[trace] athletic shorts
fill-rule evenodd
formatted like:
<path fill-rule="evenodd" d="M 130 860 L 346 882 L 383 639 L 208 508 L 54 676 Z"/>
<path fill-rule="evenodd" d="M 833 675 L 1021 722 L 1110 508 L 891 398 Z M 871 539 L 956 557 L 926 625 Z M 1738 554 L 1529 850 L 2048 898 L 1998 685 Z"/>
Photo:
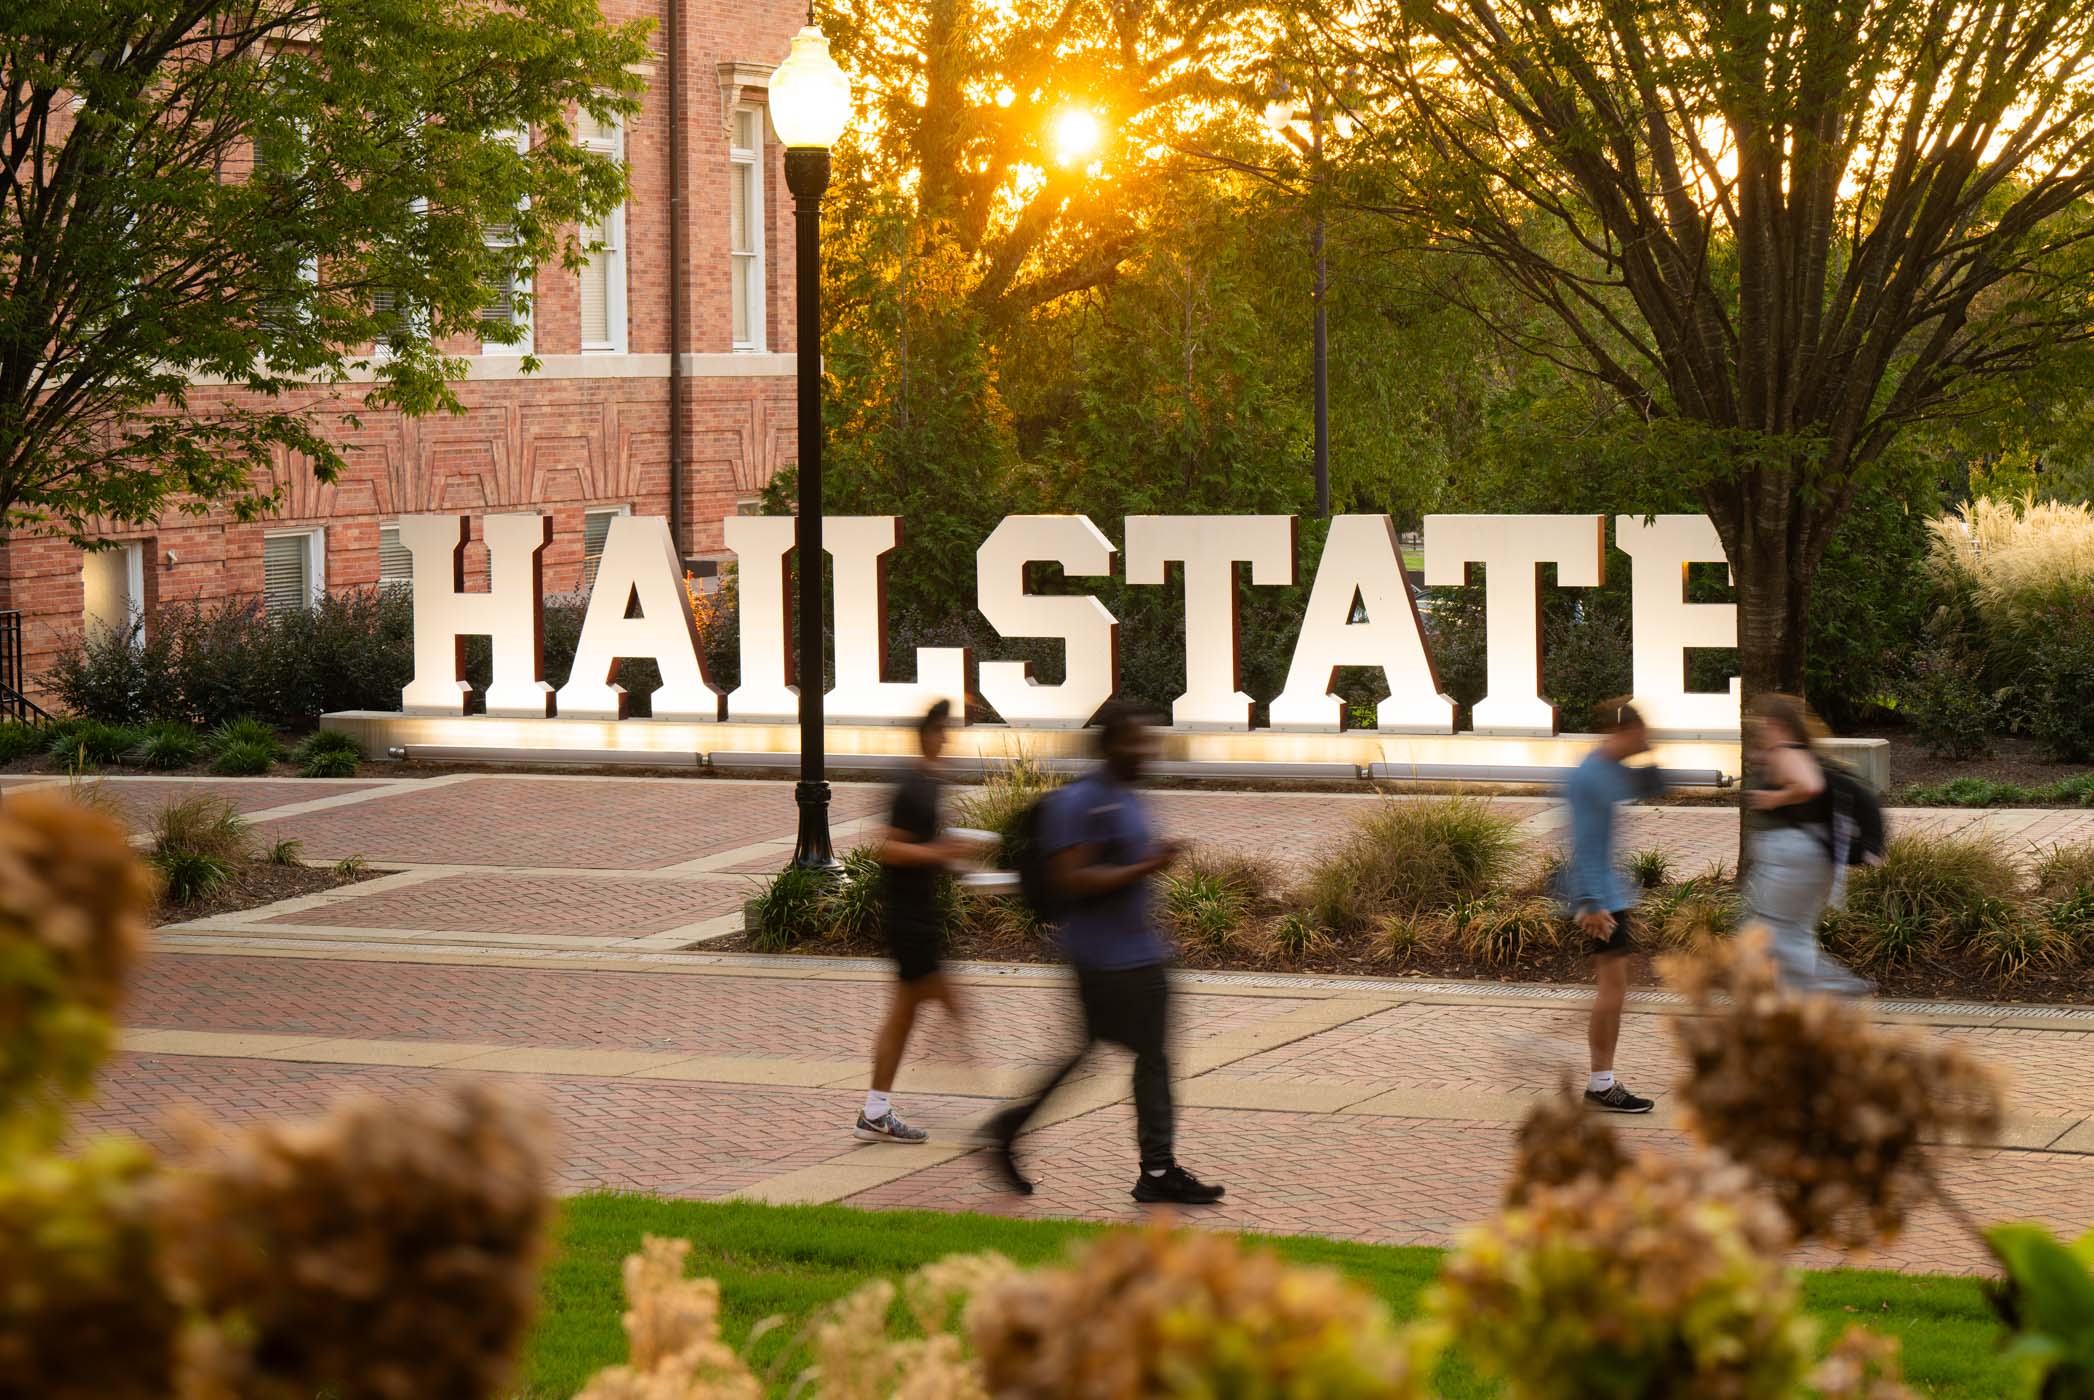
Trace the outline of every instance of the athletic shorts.
<path fill-rule="evenodd" d="M 902 982 L 913 982 L 940 971 L 942 966 L 942 938 L 935 924 L 905 919 L 890 919 L 886 926 L 889 954 L 895 963 L 898 977 Z"/>
<path fill-rule="evenodd" d="M 1597 939 L 1573 921 L 1572 933 L 1586 942 L 1588 955 L 1595 957 L 1612 957 L 1636 952 L 1638 947 L 1632 931 L 1632 911 L 1614 911 L 1614 925 L 1611 935 L 1603 940 Z"/>

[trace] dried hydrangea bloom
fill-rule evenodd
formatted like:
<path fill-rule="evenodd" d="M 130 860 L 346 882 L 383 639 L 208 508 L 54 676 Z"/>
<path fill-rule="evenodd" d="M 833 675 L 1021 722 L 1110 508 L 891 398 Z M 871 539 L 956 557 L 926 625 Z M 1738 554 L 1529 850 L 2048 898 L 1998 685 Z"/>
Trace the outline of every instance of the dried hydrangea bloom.
<path fill-rule="evenodd" d="M 1582 1098 L 1566 1084 L 1557 1096 L 1534 1106 L 1523 1121 L 1516 1140 L 1515 1160 L 1506 1186 L 1505 1203 L 1512 1206 L 1522 1204 L 1537 1188 L 1567 1184 L 1586 1177 L 1608 1181 L 1626 1167 L 1629 1159 L 1614 1129 L 1586 1106 Z"/>
<path fill-rule="evenodd" d="M 1795 1280 L 1777 1261 L 1786 1232 L 1779 1214 L 1753 1194 L 1744 1173 L 1709 1159 L 1680 1160 L 1645 1155 L 1607 1181 L 1588 1174 L 1566 1184 L 1533 1188 L 1525 1203 L 1460 1236 L 1427 1300 L 1430 1314 L 1520 1400 L 1579 1400 L 1596 1395 L 1691 1396 L 1699 1400 L 1773 1400 L 1795 1394 L 1808 1367 L 1812 1326 L 1798 1315 Z"/>
<path fill-rule="evenodd" d="M 1811 1390 L 1822 1400 L 1919 1400 L 1919 1395 L 1903 1383 L 1900 1359 L 1901 1344 L 1898 1338 L 1879 1335 L 1859 1326 L 1850 1326 L 1810 1377 Z"/>
<path fill-rule="evenodd" d="M 488 1397 L 504 1393 L 513 1357 L 534 1311 L 543 1233 L 548 1219 L 552 1128 L 542 1112 L 499 1087 L 471 1083 L 404 1103 L 357 1095 L 319 1118 L 266 1123 L 240 1130 L 192 1131 L 180 1172 L 168 1180 L 159 1217 L 165 1268 L 180 1297 L 216 1323 L 216 1348 L 203 1359 L 196 1390 L 258 1398 L 335 1394 L 381 1400 Z"/>
<path fill-rule="evenodd" d="M 715 1280 L 685 1276 L 690 1242 L 646 1236 L 639 1253 L 626 1257 L 623 1268 L 624 1286 L 630 1306 L 622 1318 L 630 1352 L 630 1363 L 601 1370 L 579 1393 L 576 1400 L 759 1400 L 764 1388 L 719 1335 L 719 1289 Z"/>
<path fill-rule="evenodd" d="M 154 1242 L 146 1194 L 154 1162 L 137 1143 L 103 1139 L 70 1158 L 27 1151 L 0 1165 L 0 1393 L 56 1400 L 163 1400 L 172 1393 L 180 1312 L 161 1285 L 153 1263 Z"/>
<path fill-rule="evenodd" d="M 62 1103 L 85 1094 L 110 1045 L 111 1021 L 143 944 L 156 893 L 151 876 L 129 847 L 125 832 L 112 819 L 59 798 L 29 792 L 0 802 L 0 1124 L 11 1119 L 17 1132 L 47 1138 L 58 1128 Z"/>
<path fill-rule="evenodd" d="M 1859 1248 L 1893 1238 L 1931 1188 L 1934 1157 L 1944 1143 L 1987 1139 L 1998 1131 L 2002 1114 L 1998 1083 L 1990 1071 L 1957 1046 L 1872 1024 L 1860 1007 L 1830 998 L 1788 996 L 1779 989 L 1761 937 L 1741 936 L 1736 945 L 1698 959 L 1667 962 L 1667 976 L 1691 1004 L 1671 1025 L 1690 1070 L 1678 1091 L 1690 1131 L 1748 1169 L 1781 1206 L 1797 1238 Z"/>
<path fill-rule="evenodd" d="M 1337 1400 L 1342 1397 L 1418 1396 L 1429 1373 L 1431 1348 L 1423 1332 L 1398 1332 L 1378 1301 L 1334 1272 L 1288 1266 L 1266 1251 L 1248 1251 L 1225 1235 L 1157 1232 L 1109 1235 L 1083 1251 L 1069 1266 L 1022 1273 L 978 1297 L 969 1312 L 970 1331 L 989 1392 L 1003 1399 L 1258 1394 Z"/>

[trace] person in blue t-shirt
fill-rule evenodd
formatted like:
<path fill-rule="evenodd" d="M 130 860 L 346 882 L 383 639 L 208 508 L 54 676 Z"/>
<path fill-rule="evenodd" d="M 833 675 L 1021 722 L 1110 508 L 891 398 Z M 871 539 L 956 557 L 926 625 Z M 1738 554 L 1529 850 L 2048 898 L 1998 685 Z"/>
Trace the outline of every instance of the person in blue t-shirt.
<path fill-rule="evenodd" d="M 1578 932 L 1584 936 L 1595 964 L 1596 992 L 1588 1027 L 1590 1067 L 1585 1103 L 1600 1111 L 1635 1114 L 1651 1112 L 1653 1101 L 1631 1093 L 1615 1076 L 1614 1063 L 1629 980 L 1630 960 L 1636 949 L 1630 922 L 1636 898 L 1616 861 L 1617 807 L 1624 802 L 1659 792 L 1663 777 L 1655 767 L 1631 766 L 1625 761 L 1650 751 L 1648 730 L 1640 714 L 1627 701 L 1611 701 L 1600 706 L 1602 741 L 1567 778 L 1564 793 L 1570 817 L 1571 850 L 1561 876 L 1561 893 Z"/>
<path fill-rule="evenodd" d="M 1094 724 L 1102 762 L 1083 778 L 1045 797 L 1038 828 L 1051 878 L 1064 900 L 1059 935 L 1074 971 L 1083 1019 L 1083 1043 L 1035 1094 L 1005 1109 L 988 1125 L 996 1160 L 1011 1188 L 1026 1195 L 1034 1188 L 1016 1163 L 1014 1140 L 1048 1097 L 1100 1041 L 1120 1045 L 1134 1054 L 1133 1083 L 1141 1168 L 1132 1193 L 1137 1202 L 1208 1205 L 1222 1198 L 1224 1188 L 1201 1181 L 1175 1162 L 1174 1117 L 1169 1058 L 1169 965 L 1174 951 L 1158 927 L 1153 910 L 1153 880 L 1181 855 L 1181 843 L 1157 836 L 1136 785 L 1157 744 L 1149 714 L 1117 703 L 1101 712 Z"/>

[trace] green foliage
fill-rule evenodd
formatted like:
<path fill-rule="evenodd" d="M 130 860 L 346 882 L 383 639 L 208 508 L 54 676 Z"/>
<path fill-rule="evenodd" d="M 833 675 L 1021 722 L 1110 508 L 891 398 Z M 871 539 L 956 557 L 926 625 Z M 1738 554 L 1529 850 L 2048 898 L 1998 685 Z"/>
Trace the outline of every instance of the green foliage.
<path fill-rule="evenodd" d="M 195 763 L 203 750 L 203 740 L 189 725 L 176 721 L 160 721 L 147 726 L 139 747 L 139 761 L 144 768 L 159 770 L 185 768 Z"/>
<path fill-rule="evenodd" d="M 1626 866 L 1631 878 L 1645 890 L 1652 890 L 1667 883 L 1671 876 L 1673 861 L 1670 853 L 1658 846 L 1636 850 L 1627 857 Z"/>
<path fill-rule="evenodd" d="M 2003 846 L 1990 838 L 1909 834 L 1893 837 L 1880 864 L 1851 871 L 1846 904 L 1828 916 L 1823 929 L 1828 945 L 1871 968 L 1896 968 L 1935 951 L 1972 957 L 1988 974 L 2008 984 L 2033 971 L 2056 971 L 2082 956 L 2082 934 L 2068 881 L 2075 880 L 2086 862 L 2082 851 L 2060 852 L 2036 867 L 2034 900 L 2024 889 L 2022 877 Z"/>
<path fill-rule="evenodd" d="M 152 850 L 155 856 L 201 855 L 228 862 L 245 860 L 253 854 L 253 839 L 251 826 L 230 801 L 206 794 L 170 800 L 157 812 L 151 828 Z"/>
<path fill-rule="evenodd" d="M 41 727 L 15 720 L 0 721 L 0 763 L 10 763 L 32 754 L 47 751 L 50 741 L 50 735 Z"/>
<path fill-rule="evenodd" d="M 1020 853 L 1015 839 L 1018 820 L 1048 792 L 1063 784 L 1063 775 L 1022 756 L 1005 767 L 988 775 L 979 786 L 965 792 L 953 804 L 953 825 L 992 832 L 1000 839 L 993 862 L 1003 869 L 1015 869 Z"/>
<path fill-rule="evenodd" d="M 367 859 L 360 855 L 351 855 L 338 861 L 330 868 L 330 872 L 336 879 L 347 882 L 363 879 L 369 872 L 371 867 Z"/>
<path fill-rule="evenodd" d="M 1456 903 L 1446 918 L 1445 935 L 1466 958 L 1484 967 L 1517 967 L 1531 952 L 1554 950 L 1562 946 L 1565 922 L 1554 902 L 1538 898 L 1507 898 L 1492 896 Z"/>
<path fill-rule="evenodd" d="M 267 774 L 281 756 L 280 746 L 273 741 L 241 740 L 213 745 L 210 768 L 213 773 L 223 776 L 258 776 Z"/>
<path fill-rule="evenodd" d="M 830 875 L 795 866 L 774 877 L 751 902 L 752 946 L 756 951 L 770 953 L 783 952 L 823 936 L 827 928 Z"/>
<path fill-rule="evenodd" d="M 231 882 L 235 872 L 231 863 L 219 857 L 199 851 L 155 853 L 148 860 L 161 873 L 167 901 L 178 907 L 196 903 L 213 896 Z"/>
<path fill-rule="evenodd" d="M 2066 900 L 2094 892 L 2094 841 L 2074 845 L 2056 844 L 2039 853 L 2030 872 L 2032 885 L 2038 896 L 2054 900 Z"/>
<path fill-rule="evenodd" d="M 268 758 L 263 767 L 281 755 L 281 743 L 275 726 L 251 716 L 225 721 L 210 732 L 206 740 L 206 747 L 215 764 L 231 752 L 252 753 L 258 751 L 267 752 Z"/>
<path fill-rule="evenodd" d="M 302 866 L 303 842 L 294 838 L 287 838 L 276 842 L 271 846 L 267 858 L 271 864 L 290 867 Z"/>
<path fill-rule="evenodd" d="M 1514 821 L 1481 802 L 1462 799 L 1388 799 L 1355 825 L 1343 842 L 1308 868 L 1299 898 L 1311 919 L 1341 937 L 1366 931 L 1387 914 L 1412 914 L 1489 894 L 1504 887 L 1513 875 L 1521 849 Z"/>
<path fill-rule="evenodd" d="M 1990 752 L 1990 737 L 2000 728 L 2007 709 L 2007 693 L 1987 688 L 1979 660 L 1964 647 L 1936 643 L 1914 654 L 1897 683 L 1899 712 L 1930 752 L 1939 757 L 1968 760 Z"/>
<path fill-rule="evenodd" d="M 48 752 L 53 759 L 70 767 L 95 768 L 116 764 L 138 745 L 139 733 L 127 727 L 86 718 L 73 718 L 54 725 L 48 743 Z"/>
<path fill-rule="evenodd" d="M 302 776 L 314 778 L 338 778 L 353 777 L 358 772 L 362 758 L 361 748 L 353 737 L 338 731 L 320 730 L 306 737 L 295 750 L 294 759 L 300 765 Z"/>
<path fill-rule="evenodd" d="M 0 522 L 10 529 L 45 523 L 87 539 L 97 521 L 150 522 L 172 503 L 199 512 L 221 503 L 240 519 L 258 519 L 281 499 L 272 474 L 286 448 L 331 480 L 345 461 L 321 399 L 296 392 L 367 366 L 375 380 L 367 401 L 416 413 L 456 408 L 460 362 L 437 348 L 456 337 L 517 341 L 523 329 L 484 322 L 481 313 L 502 281 L 582 256 L 571 230 L 619 202 L 627 188 L 622 162 L 583 149 L 571 113 L 577 102 L 604 119 L 638 111 L 649 21 L 608 24 L 592 0 L 383 0 L 330 8 L 319 25 L 307 9 L 208 1 L 175 10 L 45 4 L 23 12 L 12 33 L 35 64 L 11 64 L 24 117 L 0 130 L 0 166 L 22 173 L 40 217 L 0 221 L 0 266 L 38 269 L 33 291 L 13 296 L 0 323 L 0 383 L 44 386 L 36 414 L 0 414 Z M 249 394 L 193 396 L 197 379 L 229 381 Z M 38 367 L 57 364 L 68 372 L 46 384 Z M 533 140 L 522 150 L 511 133 L 527 127 Z"/>
<path fill-rule="evenodd" d="M 867 939 L 878 935 L 881 926 L 883 866 L 873 848 L 859 847 L 846 853 L 840 860 L 841 868 L 823 895 L 821 909 L 824 931 L 849 940 Z"/>
<path fill-rule="evenodd" d="M 2020 1372 L 2030 1394 L 2044 1400 L 2081 1400 L 2094 1395 L 2094 1231 L 2062 1244 L 2047 1231 L 2035 1225 L 2007 1224 L 1987 1229 L 1986 1238 L 2006 1274 L 2005 1282 L 1990 1287 L 1990 1296 L 2013 1336 L 2007 1353 Z"/>
<path fill-rule="evenodd" d="M 1329 936 L 1306 915 L 1298 911 L 1289 911 L 1274 919 L 1268 931 L 1268 943 L 1272 953 L 1285 962 L 1298 964 L 1329 951 L 1332 945 Z"/>
<path fill-rule="evenodd" d="M 1168 873 L 1162 883 L 1159 917 L 1165 928 L 1183 945 L 1208 954 L 1225 953 L 1233 948 L 1247 928 L 1250 911 L 1249 897 L 1223 877 L 1210 871 L 1188 870 Z"/>

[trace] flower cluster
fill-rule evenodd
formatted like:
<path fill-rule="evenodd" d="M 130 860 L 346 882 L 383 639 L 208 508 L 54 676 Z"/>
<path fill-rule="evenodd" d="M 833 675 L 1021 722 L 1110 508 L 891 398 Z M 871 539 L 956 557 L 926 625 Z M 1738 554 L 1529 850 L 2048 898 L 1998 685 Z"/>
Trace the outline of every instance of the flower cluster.
<path fill-rule="evenodd" d="M 999 1397 L 1281 1395 L 1329 1400 L 1345 1397 L 1399 1397 L 1421 1394 L 1430 1351 L 1418 1333 L 1399 1333 L 1378 1301 L 1333 1272 L 1287 1266 L 1271 1253 L 1249 1251 L 1224 1235 L 1150 1232 L 1107 1236 L 1066 1266 L 1021 1274 L 975 1299 L 968 1324 L 988 1391 Z"/>
<path fill-rule="evenodd" d="M 647 1236 L 640 1251 L 624 1261 L 623 1281 L 630 1308 L 622 1317 L 630 1351 L 630 1363 L 600 1371 L 576 1397 L 580 1400 L 760 1400 L 764 1389 L 732 1348 L 721 1339 L 719 1327 L 719 1289 L 715 1280 L 685 1276 L 690 1242 Z"/>
<path fill-rule="evenodd" d="M 1581 1098 L 1566 1085 L 1561 1093 L 1530 1110 L 1517 1134 L 1514 1164 L 1506 1185 L 1505 1204 L 1515 1206 L 1525 1203 L 1537 1189 L 1568 1184 L 1583 1178 L 1610 1181 L 1627 1166 L 1629 1159 L 1612 1127 L 1586 1107 Z"/>
<path fill-rule="evenodd" d="M 186 1161 L 169 1174 L 160 1221 L 164 1269 L 178 1298 L 215 1322 L 215 1346 L 199 1359 L 199 1395 L 309 1397 L 322 1392 L 390 1400 L 499 1395 L 536 1303 L 536 1267 L 547 1217 L 550 1127 L 543 1114 L 496 1088 L 471 1085 L 405 1103 L 358 1095 L 316 1119 L 269 1122 L 239 1130 L 191 1129 Z"/>
<path fill-rule="evenodd" d="M 1520 1400 L 1580 1400 L 1595 1395 L 1692 1396 L 1700 1400 L 1756 1400 L 1793 1395 L 1809 1368 L 1812 1327 L 1798 1315 L 1796 1285 L 1777 1257 L 1787 1236 L 1780 1216 L 1753 1195 L 1742 1172 L 1710 1162 L 1643 1156 L 1608 1180 L 1589 1174 L 1562 1185 L 1534 1185 L 1522 1204 L 1463 1234 L 1431 1293 L 1431 1311 L 1480 1364 L 1500 1374 Z"/>
<path fill-rule="evenodd" d="M 1696 960 L 1668 962 L 1668 975 L 1691 1004 L 1671 1025 L 1690 1070 L 1678 1093 L 1690 1128 L 1703 1142 L 1747 1168 L 1780 1205 L 1798 1240 L 1823 1240 L 1854 1249 L 1892 1238 L 1930 1187 L 1932 1145 L 1988 1137 L 1999 1129 L 2002 1111 L 1998 1085 L 1991 1073 L 1959 1048 L 1871 1024 L 1859 1007 L 1829 998 L 1796 998 L 1780 992 L 1761 937 L 1741 936 L 1735 945 Z"/>

